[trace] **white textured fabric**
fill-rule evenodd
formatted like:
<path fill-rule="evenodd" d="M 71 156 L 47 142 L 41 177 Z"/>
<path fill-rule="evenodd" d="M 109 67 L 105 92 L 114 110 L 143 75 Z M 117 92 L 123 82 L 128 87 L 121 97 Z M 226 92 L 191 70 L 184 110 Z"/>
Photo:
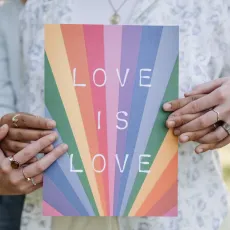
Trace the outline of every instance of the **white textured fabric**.
<path fill-rule="evenodd" d="M 140 0 L 136 5 L 127 24 L 156 25 L 180 25 L 180 96 L 192 89 L 195 85 L 215 79 L 229 73 L 230 65 L 230 41 L 229 37 L 230 23 L 229 0 Z M 196 143 L 188 143 L 180 146 L 179 153 L 179 216 L 176 218 L 119 218 L 120 230 L 218 230 L 221 224 L 228 211 L 227 191 L 222 178 L 219 159 L 216 151 L 210 151 L 200 155 L 195 155 L 194 150 Z M 30 112 L 38 114 L 43 114 L 43 65 L 44 49 L 43 23 L 83 23 L 85 19 L 79 20 L 74 16 L 76 7 L 81 7 L 76 0 L 45 0 L 41 1 L 33 0 L 29 0 L 25 10 L 21 17 L 22 25 L 22 34 L 27 40 L 25 44 L 25 56 L 27 71 L 28 103 Z M 87 22 L 96 23 L 102 23 L 95 15 L 90 14 L 91 20 L 87 14 Z M 89 9 L 85 9 L 85 14 L 93 8 L 95 3 L 90 4 L 91 1 L 87 0 Z M 23 229 L 32 229 L 29 222 L 23 225 Z M 50 226 L 43 227 L 40 229 L 49 229 Z M 39 206 L 33 206 L 38 212 Z M 105 226 L 105 230 L 109 229 L 109 226 Z M 104 24 L 108 24 L 107 18 Z M 28 213 L 27 217 L 31 215 Z"/>

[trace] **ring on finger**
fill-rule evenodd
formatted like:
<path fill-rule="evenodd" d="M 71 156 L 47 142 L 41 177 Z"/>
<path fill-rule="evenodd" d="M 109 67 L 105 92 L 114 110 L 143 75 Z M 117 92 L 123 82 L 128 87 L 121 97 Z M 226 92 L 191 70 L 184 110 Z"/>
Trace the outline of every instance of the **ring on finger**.
<path fill-rule="evenodd" d="M 11 168 L 14 169 L 19 169 L 20 165 L 20 163 L 19 162 L 15 160 L 13 156 L 9 156 L 8 158 L 10 162 Z"/>
<path fill-rule="evenodd" d="M 19 120 L 18 117 L 21 115 L 19 114 L 15 114 L 17 115 L 13 116 L 12 121 L 13 124 L 17 129 L 18 125 L 19 124 L 17 124 Z"/>
<path fill-rule="evenodd" d="M 30 180 L 31 182 L 35 187 L 37 185 L 35 181 L 34 182 L 34 178 L 30 177 L 27 177 L 25 174 L 24 169 L 26 165 L 22 166 L 22 172 L 23 176 L 25 179 L 25 180 L 29 182 Z"/>
<path fill-rule="evenodd" d="M 217 114 L 217 122 L 221 121 L 220 120 L 220 113 L 214 109 L 211 110 Z"/>
<path fill-rule="evenodd" d="M 230 125 L 225 122 L 221 125 L 222 127 L 228 134 L 229 136 L 230 134 Z"/>

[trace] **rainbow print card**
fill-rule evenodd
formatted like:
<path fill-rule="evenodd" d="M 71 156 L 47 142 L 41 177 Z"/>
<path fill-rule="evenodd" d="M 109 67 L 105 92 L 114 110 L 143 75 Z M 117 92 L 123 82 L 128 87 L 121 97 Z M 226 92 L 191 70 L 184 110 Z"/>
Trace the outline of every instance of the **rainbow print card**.
<path fill-rule="evenodd" d="M 68 152 L 51 166 L 45 173 L 44 184 L 43 213 L 47 216 L 177 216 L 177 207 L 178 185 L 177 181 L 178 169 L 178 142 L 172 131 L 165 128 L 165 122 L 169 114 L 162 111 L 162 103 L 178 98 L 178 66 L 179 44 L 179 30 L 177 26 L 139 26 L 65 25 L 51 24 L 45 26 L 45 92 L 46 116 L 55 120 L 59 137 L 55 145 L 65 142 L 69 147 Z"/>

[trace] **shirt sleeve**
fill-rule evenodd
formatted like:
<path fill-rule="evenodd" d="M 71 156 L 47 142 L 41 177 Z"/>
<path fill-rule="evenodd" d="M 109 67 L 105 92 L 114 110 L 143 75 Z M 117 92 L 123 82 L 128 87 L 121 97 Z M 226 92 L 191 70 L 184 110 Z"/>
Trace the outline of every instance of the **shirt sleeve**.
<path fill-rule="evenodd" d="M 9 66 L 8 61 L 9 63 L 8 56 L 5 42 L 5 38 L 4 33 L 1 27 L 1 22 L 0 25 L 0 117 L 4 115 L 4 114 L 11 113 L 16 111 L 16 106 L 13 89 L 11 81 L 9 75 Z M 0 20 L 0 22 L 5 20 Z"/>

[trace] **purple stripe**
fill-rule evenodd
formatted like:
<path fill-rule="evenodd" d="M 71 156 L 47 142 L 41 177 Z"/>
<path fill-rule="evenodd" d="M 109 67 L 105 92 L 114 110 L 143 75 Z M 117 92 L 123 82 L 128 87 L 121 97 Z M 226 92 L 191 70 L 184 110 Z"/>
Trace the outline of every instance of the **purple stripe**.
<path fill-rule="evenodd" d="M 148 94 L 140 128 L 138 135 L 137 142 L 135 148 L 134 154 L 124 195 L 120 214 L 122 215 L 124 211 L 126 206 L 136 178 L 138 171 L 138 155 L 144 153 L 156 118 L 162 102 L 166 88 L 175 64 L 176 60 L 178 56 L 179 44 L 179 36 L 178 27 L 170 27 L 164 27 L 162 34 L 161 41 L 159 47 L 155 65 L 152 77 L 151 87 Z"/>
<path fill-rule="evenodd" d="M 122 48 L 121 65 L 120 72 L 121 82 L 124 83 L 124 78 L 126 74 L 126 69 L 129 68 L 130 70 L 127 76 L 126 81 L 124 87 L 120 86 L 119 95 L 119 104 L 118 111 L 125 111 L 129 115 L 125 119 L 129 121 L 130 110 L 131 106 L 133 90 L 135 79 L 135 74 L 139 51 L 142 27 L 138 26 L 123 26 L 122 41 Z M 117 153 L 121 168 L 122 168 L 124 163 L 125 157 L 125 150 L 128 127 L 124 130 L 117 130 Z M 114 194 L 114 215 L 117 215 L 116 211 L 118 202 L 119 190 L 120 181 L 121 173 L 118 164 L 116 164 L 116 170 Z M 124 125 L 118 123 L 118 125 Z"/>
<path fill-rule="evenodd" d="M 46 174 L 44 177 L 44 181 L 45 185 L 43 191 L 43 199 L 52 207 L 65 216 L 79 216 L 79 214 L 75 208 L 68 202 L 63 193 L 61 193 L 51 180 Z"/>

